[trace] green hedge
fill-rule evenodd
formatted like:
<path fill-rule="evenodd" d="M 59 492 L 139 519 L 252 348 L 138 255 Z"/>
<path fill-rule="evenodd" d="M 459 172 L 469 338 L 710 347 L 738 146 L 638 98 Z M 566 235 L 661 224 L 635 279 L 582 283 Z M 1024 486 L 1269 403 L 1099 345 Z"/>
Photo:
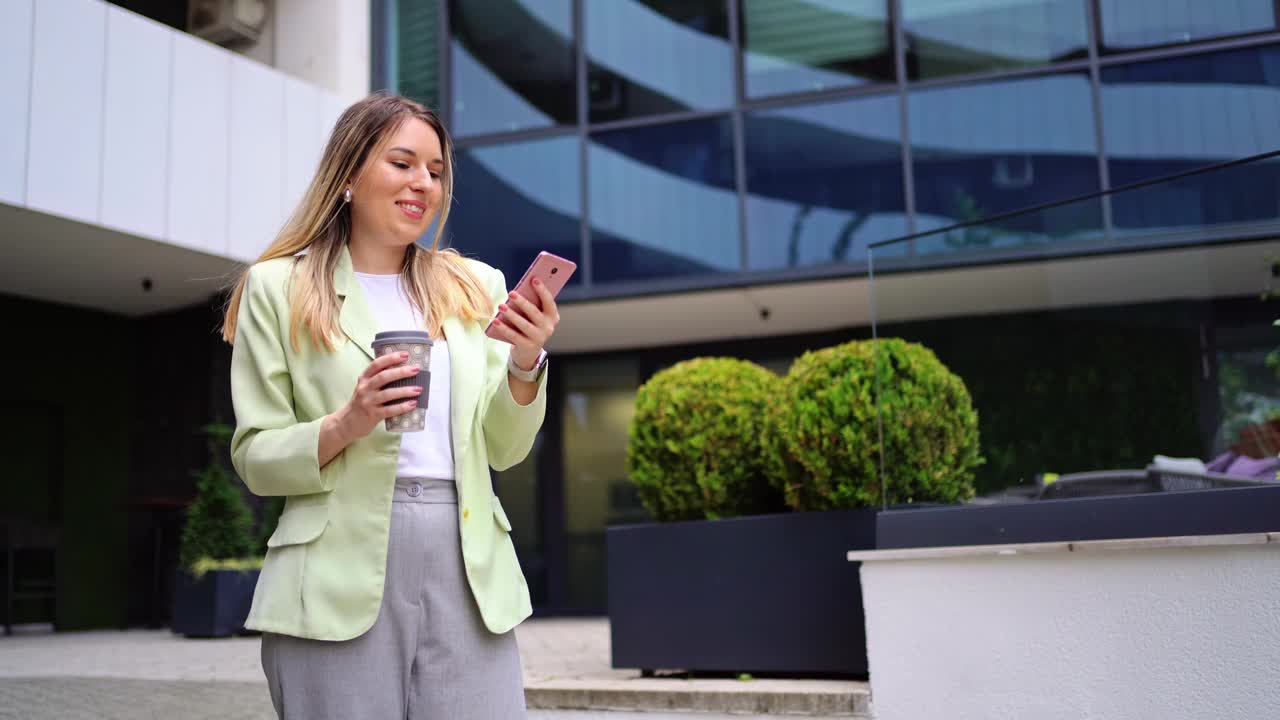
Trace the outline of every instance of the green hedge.
<path fill-rule="evenodd" d="M 784 510 L 779 493 L 770 484 L 765 476 L 767 439 L 766 411 L 781 381 L 774 373 L 749 362 L 728 358 L 701 358 L 682 362 L 660 372 L 639 388 L 628 438 L 627 469 L 643 504 L 660 521 L 714 518 Z"/>
<path fill-rule="evenodd" d="M 979 495 L 1034 482 L 1036 474 L 1048 471 L 1063 473 L 1145 466 L 1155 453 L 1199 458 L 1208 452 L 1201 439 L 1201 412 L 1196 375 L 1201 368 L 1199 311 L 1194 304 L 1172 303 L 1136 308 L 1082 309 L 1033 314 L 911 323 L 890 328 L 891 334 L 927 345 L 966 385 L 978 414 L 984 464 L 977 469 L 975 484 Z"/>

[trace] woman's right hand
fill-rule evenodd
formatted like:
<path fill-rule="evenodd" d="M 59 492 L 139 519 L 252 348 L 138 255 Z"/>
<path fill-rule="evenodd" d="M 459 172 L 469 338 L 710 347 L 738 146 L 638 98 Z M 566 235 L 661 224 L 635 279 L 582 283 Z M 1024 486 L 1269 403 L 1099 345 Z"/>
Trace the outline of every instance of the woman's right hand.
<path fill-rule="evenodd" d="M 405 414 L 417 407 L 416 399 L 384 406 L 387 402 L 418 397 L 423 389 L 415 386 L 383 389 L 389 382 L 414 377 L 421 369 L 415 364 L 400 365 L 408 359 L 408 352 L 392 352 L 377 358 L 368 365 L 359 378 L 351 400 L 338 412 L 349 443 L 368 435 L 383 419 Z"/>

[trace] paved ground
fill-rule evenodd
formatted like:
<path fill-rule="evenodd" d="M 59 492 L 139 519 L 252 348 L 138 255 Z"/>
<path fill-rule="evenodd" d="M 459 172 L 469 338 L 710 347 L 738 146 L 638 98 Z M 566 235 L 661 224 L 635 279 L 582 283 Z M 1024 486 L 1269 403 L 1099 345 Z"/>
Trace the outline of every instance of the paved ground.
<path fill-rule="evenodd" d="M 121 632 L 45 633 L 22 634 L 0 639 L 0 719 L 47 720 L 214 718 L 274 719 L 259 662 L 259 640 L 255 637 L 201 640 L 180 638 L 167 631 L 133 630 Z M 608 669 L 608 621 L 592 620 L 541 620 L 525 623 L 518 632 L 527 684 L 556 679 L 573 679 L 591 675 L 624 678 L 638 673 Z"/>
<path fill-rule="evenodd" d="M 183 639 L 163 629 L 72 633 L 32 633 L 0 638 L 0 719 L 45 720 L 223 719 L 270 720 L 273 716 L 259 662 L 257 637 L 208 640 Z M 539 619 L 526 622 L 517 631 L 530 707 L 608 710 L 670 710 L 755 714 L 771 712 L 805 715 L 862 715 L 869 699 L 865 683 L 833 681 L 765 680 L 761 681 L 642 679 L 637 671 L 610 668 L 608 622 L 602 619 Z"/>

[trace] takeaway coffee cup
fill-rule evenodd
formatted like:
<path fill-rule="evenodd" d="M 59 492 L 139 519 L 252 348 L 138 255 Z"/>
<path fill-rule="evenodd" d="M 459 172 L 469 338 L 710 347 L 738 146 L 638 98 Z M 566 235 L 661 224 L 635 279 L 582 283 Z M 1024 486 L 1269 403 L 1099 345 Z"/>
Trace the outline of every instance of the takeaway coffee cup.
<path fill-rule="evenodd" d="M 394 352 L 406 352 L 410 356 L 404 364 L 416 365 L 419 369 L 418 375 L 389 382 L 384 389 L 414 386 L 423 387 L 423 392 L 415 398 L 419 404 L 411 412 L 385 418 L 386 431 L 404 433 L 424 430 L 430 389 L 430 354 L 433 343 L 428 332 L 411 330 L 378 332 L 371 345 L 376 358 Z M 405 402 L 413 397 L 386 403 Z"/>

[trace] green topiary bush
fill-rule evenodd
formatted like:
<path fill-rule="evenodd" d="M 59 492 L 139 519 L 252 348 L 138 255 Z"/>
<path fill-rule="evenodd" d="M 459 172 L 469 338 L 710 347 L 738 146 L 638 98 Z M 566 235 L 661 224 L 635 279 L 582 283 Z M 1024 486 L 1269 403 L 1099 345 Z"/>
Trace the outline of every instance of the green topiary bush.
<path fill-rule="evenodd" d="M 645 507 L 660 521 L 707 519 L 784 510 L 780 494 L 769 482 L 765 473 L 766 422 L 764 414 L 781 381 L 775 374 L 753 363 L 729 358 L 699 358 L 679 363 L 658 373 L 638 389 L 635 405 L 636 411 L 628 430 L 627 470 Z"/>
<path fill-rule="evenodd" d="M 222 459 L 230 440 L 232 428 L 219 424 L 210 424 L 201 429 L 208 437 L 210 463 L 197 474 L 197 497 L 187 511 L 187 516 L 180 542 L 179 558 L 180 566 L 194 572 L 202 561 L 236 559 L 244 559 L 254 549 L 253 516 L 250 510 Z"/>
<path fill-rule="evenodd" d="M 769 414 L 774 436 L 768 448 L 769 473 L 794 511 L 809 511 L 877 506 L 884 501 L 880 476 L 879 432 L 873 355 L 877 355 L 881 371 L 887 503 L 956 502 L 974 496 L 974 469 L 980 464 L 977 416 L 964 384 L 925 347 L 897 339 L 882 339 L 877 350 L 871 340 L 855 341 L 802 355 L 782 382 L 780 399 Z"/>

